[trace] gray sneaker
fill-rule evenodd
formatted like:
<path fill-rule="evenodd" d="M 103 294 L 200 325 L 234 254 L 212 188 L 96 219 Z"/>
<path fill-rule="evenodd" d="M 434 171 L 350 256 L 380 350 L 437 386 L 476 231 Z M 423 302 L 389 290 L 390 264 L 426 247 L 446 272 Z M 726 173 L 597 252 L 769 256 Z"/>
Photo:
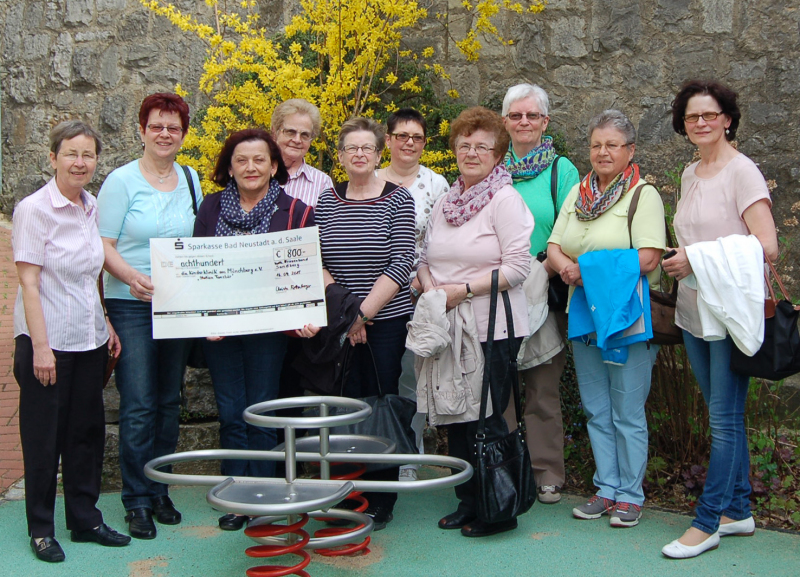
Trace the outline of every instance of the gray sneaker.
<path fill-rule="evenodd" d="M 597 519 L 613 510 L 615 506 L 615 502 L 613 500 L 602 498 L 596 494 L 595 496 L 591 497 L 587 503 L 573 509 L 572 513 L 575 518 L 587 520 Z"/>
<path fill-rule="evenodd" d="M 638 524 L 642 514 L 642 507 L 631 503 L 623 502 L 618 502 L 611 515 L 610 522 L 610 526 L 615 527 L 632 527 Z"/>

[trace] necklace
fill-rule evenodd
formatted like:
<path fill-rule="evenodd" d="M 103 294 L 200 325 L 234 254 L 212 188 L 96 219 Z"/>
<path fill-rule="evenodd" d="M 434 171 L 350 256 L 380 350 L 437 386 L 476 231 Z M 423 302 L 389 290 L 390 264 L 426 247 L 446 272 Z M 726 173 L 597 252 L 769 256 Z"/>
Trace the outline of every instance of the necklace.
<path fill-rule="evenodd" d="M 139 164 L 142 169 L 146 172 L 158 179 L 160 184 L 163 184 L 165 180 L 171 177 L 174 171 L 174 166 L 170 166 L 170 170 L 168 174 L 164 176 L 162 176 L 147 169 L 140 158 Z"/>
<path fill-rule="evenodd" d="M 412 174 L 402 177 L 397 173 L 394 170 L 391 165 L 385 169 L 388 177 L 394 182 L 400 186 L 407 188 L 418 176 L 418 170 L 415 170 Z M 391 174 L 394 173 L 394 176 Z M 409 181 L 408 183 L 405 181 Z"/>

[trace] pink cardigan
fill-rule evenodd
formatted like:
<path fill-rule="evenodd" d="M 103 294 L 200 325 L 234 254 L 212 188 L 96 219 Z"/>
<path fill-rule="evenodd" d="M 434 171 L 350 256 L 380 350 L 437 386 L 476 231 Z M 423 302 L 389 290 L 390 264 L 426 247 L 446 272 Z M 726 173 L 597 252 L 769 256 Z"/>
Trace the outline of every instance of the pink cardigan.
<path fill-rule="evenodd" d="M 509 292 L 514 319 L 515 337 L 528 336 L 527 305 L 522 285 L 530 271 L 530 239 L 534 226 L 533 216 L 519 194 L 512 186 L 508 185 L 500 189 L 482 210 L 461 227 L 452 226 L 444 218 L 442 206 L 446 194 L 436 202 L 429 221 L 420 266 L 428 265 L 434 285 L 471 283 L 489 274 L 498 267 L 511 285 Z M 474 296 L 472 302 L 481 342 L 487 341 L 490 295 Z M 495 331 L 495 340 L 507 339 L 507 325 L 502 299 L 499 295 Z"/>

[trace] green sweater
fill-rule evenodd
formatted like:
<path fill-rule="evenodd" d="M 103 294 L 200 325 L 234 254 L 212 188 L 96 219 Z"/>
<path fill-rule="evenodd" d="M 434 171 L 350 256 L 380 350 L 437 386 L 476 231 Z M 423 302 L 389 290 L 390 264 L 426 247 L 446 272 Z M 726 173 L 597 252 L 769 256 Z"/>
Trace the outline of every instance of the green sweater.
<path fill-rule="evenodd" d="M 531 255 L 536 255 L 547 248 L 547 241 L 553 229 L 555 215 L 551 192 L 551 184 L 552 164 L 534 179 L 515 182 L 513 186 L 520 194 L 534 217 L 535 225 L 531 238 Z M 569 192 L 580 180 L 578 169 L 565 157 L 559 156 L 556 161 L 558 165 L 557 175 L 558 179 L 557 210 L 560 211 L 562 205 Z M 518 159 L 512 150 L 514 157 Z"/>

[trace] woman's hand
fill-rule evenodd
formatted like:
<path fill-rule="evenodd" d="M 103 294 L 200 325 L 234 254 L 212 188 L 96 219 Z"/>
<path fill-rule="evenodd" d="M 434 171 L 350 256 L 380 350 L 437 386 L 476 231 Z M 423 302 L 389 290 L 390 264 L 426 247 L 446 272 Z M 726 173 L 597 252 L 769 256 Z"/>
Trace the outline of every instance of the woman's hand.
<path fill-rule="evenodd" d="M 34 375 L 45 387 L 56 383 L 56 362 L 54 354 L 50 347 L 39 346 L 41 347 L 34 347 L 33 363 Z"/>
<path fill-rule="evenodd" d="M 109 335 L 108 346 L 109 354 L 115 358 L 119 358 L 122 349 L 121 342 L 112 325 L 108 317 L 106 317 L 107 327 Z"/>
<path fill-rule="evenodd" d="M 366 324 L 373 324 L 370 322 L 364 322 L 359 316 L 348 331 L 347 335 L 350 341 L 350 344 L 354 346 L 357 344 L 363 344 L 367 343 Z"/>
<path fill-rule="evenodd" d="M 154 289 L 150 276 L 137 272 L 131 277 L 129 284 L 131 295 L 140 300 L 146 302 L 151 302 Z"/>
<path fill-rule="evenodd" d="M 447 285 L 443 285 L 436 287 L 437 289 L 444 290 L 447 296 L 446 309 L 448 311 L 456 307 L 467 298 L 466 284 L 449 284 Z"/>
<path fill-rule="evenodd" d="M 321 329 L 313 324 L 304 325 L 302 329 L 297 329 L 295 332 L 298 337 L 305 338 L 311 338 L 317 334 Z"/>
<path fill-rule="evenodd" d="M 571 263 L 562 268 L 560 275 L 563 281 L 567 284 L 573 286 L 583 286 L 582 278 L 579 263 Z"/>
<path fill-rule="evenodd" d="M 686 254 L 685 248 L 674 248 L 667 247 L 665 251 L 675 250 L 675 255 L 662 261 L 662 268 L 669 276 L 678 280 L 682 280 L 691 274 L 693 274 L 693 270 Z"/>

